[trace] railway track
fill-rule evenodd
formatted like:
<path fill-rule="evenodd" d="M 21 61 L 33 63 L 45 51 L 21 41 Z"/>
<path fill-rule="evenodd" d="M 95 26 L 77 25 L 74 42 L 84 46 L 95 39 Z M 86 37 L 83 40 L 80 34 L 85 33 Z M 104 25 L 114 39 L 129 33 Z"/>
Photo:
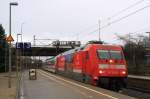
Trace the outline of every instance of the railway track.
<path fill-rule="evenodd" d="M 138 78 L 128 77 L 127 88 L 130 89 L 131 89 L 143 92 L 150 93 L 150 79 L 144 79 Z"/>

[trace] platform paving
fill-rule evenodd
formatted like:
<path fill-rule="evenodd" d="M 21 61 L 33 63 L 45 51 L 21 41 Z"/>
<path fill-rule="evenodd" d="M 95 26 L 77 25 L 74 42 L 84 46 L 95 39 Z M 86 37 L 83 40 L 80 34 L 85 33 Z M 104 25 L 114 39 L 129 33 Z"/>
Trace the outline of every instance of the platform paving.
<path fill-rule="evenodd" d="M 89 85 L 74 81 L 75 80 L 71 80 L 64 78 L 62 78 L 54 74 L 49 73 L 45 73 L 47 72 L 41 70 L 37 70 L 38 74 L 37 76 L 37 80 L 29 80 L 29 76 L 27 70 L 25 73 L 24 71 L 23 80 L 23 88 L 22 88 L 24 93 L 23 94 L 23 98 L 26 99 L 135 99 L 135 98 L 128 96 L 122 95 L 118 93 L 114 92 L 99 88 Z"/>
<path fill-rule="evenodd" d="M 8 73 L 0 73 L 0 99 L 15 99 L 16 97 L 16 77 L 15 73 L 12 73 L 11 86 L 11 88 L 8 88 Z"/>

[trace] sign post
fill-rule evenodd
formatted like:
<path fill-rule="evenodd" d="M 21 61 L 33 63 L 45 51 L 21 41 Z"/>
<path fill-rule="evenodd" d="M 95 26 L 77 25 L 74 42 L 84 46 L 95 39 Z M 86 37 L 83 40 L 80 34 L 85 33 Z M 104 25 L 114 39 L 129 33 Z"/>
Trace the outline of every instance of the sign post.
<path fill-rule="evenodd" d="M 8 83 L 8 87 L 11 88 L 11 42 L 14 41 L 13 36 L 12 38 L 11 33 L 6 39 L 6 40 L 9 44 L 9 76 Z"/>
<path fill-rule="evenodd" d="M 31 42 L 17 42 L 16 45 L 16 49 L 21 49 L 19 50 L 23 51 L 31 49 Z M 23 55 L 25 54 L 24 52 Z"/>

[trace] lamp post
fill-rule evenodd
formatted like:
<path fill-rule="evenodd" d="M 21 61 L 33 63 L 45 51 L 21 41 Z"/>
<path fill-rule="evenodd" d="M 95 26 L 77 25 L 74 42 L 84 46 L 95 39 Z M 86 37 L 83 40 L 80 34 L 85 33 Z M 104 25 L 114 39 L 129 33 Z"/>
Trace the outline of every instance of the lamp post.
<path fill-rule="evenodd" d="M 22 34 L 20 34 L 18 32 L 17 37 L 17 44 L 18 42 L 18 36 L 20 35 L 21 37 L 21 43 L 22 41 Z"/>
<path fill-rule="evenodd" d="M 23 66 L 19 68 L 23 71 L 24 63 L 24 48 L 23 48 L 22 52 L 21 55 L 22 53 L 22 57 L 21 66 Z M 22 39 L 23 31 L 23 25 L 26 23 L 24 22 L 22 23 L 21 24 L 21 42 L 23 42 L 23 37 Z"/>
<path fill-rule="evenodd" d="M 16 57 L 17 55 L 17 62 L 16 60 L 17 68 L 16 66 L 17 71 L 16 69 L 17 79 L 18 77 L 18 70 L 20 66 L 18 60 L 20 57 L 19 56 L 19 52 L 18 54 L 19 50 L 18 48 L 16 49 L 17 51 L 16 55 L 17 53 Z M 17 35 L 17 45 L 18 43 L 18 36 L 20 35 L 21 37 L 21 41 L 22 39 L 22 34 L 18 34 Z"/>
<path fill-rule="evenodd" d="M 24 22 L 22 23 L 21 24 L 21 34 L 23 34 L 23 25 L 26 23 Z M 22 39 L 21 37 L 21 41 L 22 43 Z"/>
<path fill-rule="evenodd" d="M 10 43 L 9 50 L 9 76 L 8 83 L 8 87 L 11 88 L 11 41 L 8 43 Z M 16 2 L 10 2 L 9 7 L 10 7 L 10 11 L 9 22 L 9 36 L 11 36 L 11 6 L 17 6 L 19 4 Z"/>

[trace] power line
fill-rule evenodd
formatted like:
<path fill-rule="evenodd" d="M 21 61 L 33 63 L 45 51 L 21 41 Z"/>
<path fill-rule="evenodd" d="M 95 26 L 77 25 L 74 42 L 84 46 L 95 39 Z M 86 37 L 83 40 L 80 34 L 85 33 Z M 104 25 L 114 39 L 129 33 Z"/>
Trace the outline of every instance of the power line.
<path fill-rule="evenodd" d="M 100 28 L 101 30 L 107 27 L 108 27 L 113 24 L 119 22 L 124 19 L 139 12 L 145 9 L 150 7 L 150 5 L 146 6 L 135 11 L 131 13 L 127 14 L 127 15 L 113 21 L 108 24 L 103 26 Z M 96 32 L 100 29 L 96 29 L 96 30 L 90 32 L 87 34 L 90 34 L 94 32 Z"/>
<path fill-rule="evenodd" d="M 133 4 L 122 10 L 121 10 L 113 15 L 107 18 L 109 19 L 109 20 L 115 17 L 128 10 L 129 9 L 130 9 L 139 4 L 143 2 L 145 0 L 141 0 Z"/>
<path fill-rule="evenodd" d="M 141 0 L 139 1 L 138 1 L 135 3 L 120 11 L 109 17 L 108 18 L 109 20 L 117 16 L 131 8 L 132 8 L 137 5 L 143 2 L 145 0 Z M 88 31 L 86 30 L 93 28 L 91 27 L 97 26 L 95 25 L 97 24 L 93 25 L 89 27 L 88 28 L 81 31 L 79 32 Z M 79 33 L 76 34 L 72 36 L 75 37 L 77 35 L 79 35 Z M 96 31 L 98 30 L 93 30 Z M 100 29 L 101 29 L 101 28 L 100 27 Z M 90 31 L 90 33 L 91 33 L 91 32 Z"/>
<path fill-rule="evenodd" d="M 71 38 L 73 35 L 73 37 L 77 36 L 82 32 L 84 32 L 96 26 L 97 26 L 97 24 L 93 24 L 95 25 L 92 25 L 88 27 L 77 33 L 72 35 Z"/>
<path fill-rule="evenodd" d="M 146 6 L 135 11 L 126 15 L 126 16 L 120 18 L 109 23 L 109 25 L 119 22 L 120 21 L 126 18 L 139 12 L 145 9 L 150 7 L 150 5 L 149 5 L 147 6 Z M 108 26 L 108 25 L 106 26 L 107 28 Z M 104 28 L 105 28 L 105 27 L 104 26 Z"/>

